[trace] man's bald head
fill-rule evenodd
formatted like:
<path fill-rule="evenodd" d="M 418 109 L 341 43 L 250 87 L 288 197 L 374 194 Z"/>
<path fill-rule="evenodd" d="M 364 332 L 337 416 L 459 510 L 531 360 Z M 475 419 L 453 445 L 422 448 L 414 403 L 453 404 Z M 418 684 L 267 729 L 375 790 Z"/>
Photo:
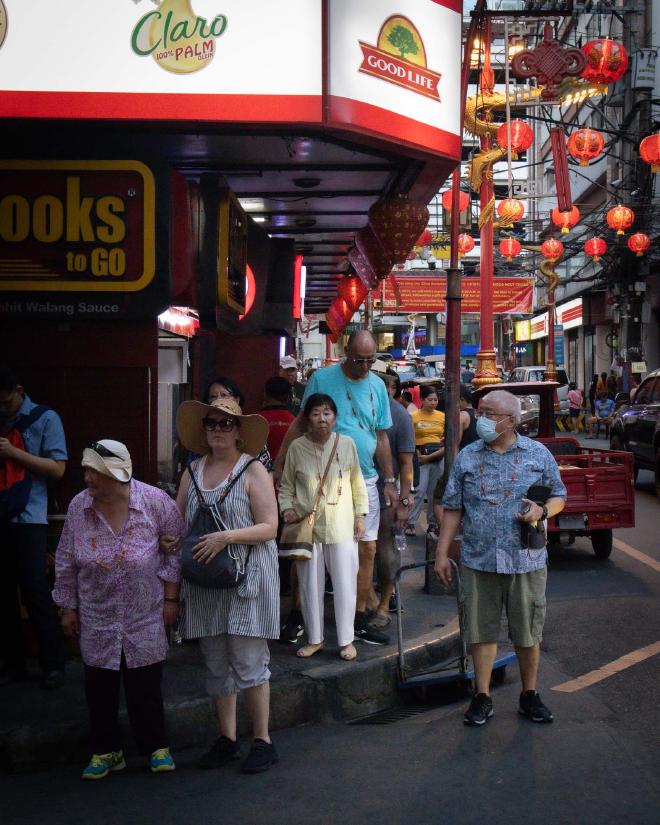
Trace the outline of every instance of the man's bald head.
<path fill-rule="evenodd" d="M 347 376 L 353 380 L 359 380 L 367 377 L 372 366 L 375 361 L 376 347 L 376 342 L 374 337 L 370 331 L 366 330 L 359 330 L 352 333 L 349 337 L 346 347 L 346 352 L 347 358 L 343 368 Z"/>

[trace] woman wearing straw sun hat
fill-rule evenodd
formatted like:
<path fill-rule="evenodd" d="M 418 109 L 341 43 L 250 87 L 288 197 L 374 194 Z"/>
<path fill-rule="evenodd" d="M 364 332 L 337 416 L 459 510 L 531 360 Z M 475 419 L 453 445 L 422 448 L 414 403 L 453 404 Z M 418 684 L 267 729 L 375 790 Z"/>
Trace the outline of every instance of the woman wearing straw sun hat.
<path fill-rule="evenodd" d="M 56 554 L 54 600 L 59 605 L 64 634 L 80 637 L 80 648 L 85 668 L 85 689 L 89 712 L 93 755 L 81 778 L 95 781 L 125 767 L 118 723 L 119 687 L 123 680 L 129 719 L 141 751 L 149 755 L 152 773 L 174 770 L 175 766 L 165 739 L 161 679 L 167 644 L 165 625 L 173 624 L 178 616 L 180 565 L 178 553 L 164 554 L 159 551 L 159 538 L 164 535 L 179 536 L 184 525 L 175 503 L 164 491 L 133 479 L 131 457 L 124 443 L 104 438 L 83 451 L 82 463 L 87 489 L 72 498 Z"/>
<path fill-rule="evenodd" d="M 237 587 L 218 589 L 184 579 L 182 583 L 183 610 L 180 631 L 185 639 L 199 639 L 207 671 L 206 685 L 209 695 L 214 698 L 220 737 L 198 763 L 201 768 L 217 768 L 240 756 L 236 735 L 236 700 L 239 690 L 244 692 L 247 710 L 252 722 L 254 741 L 241 770 L 248 773 L 263 772 L 278 760 L 269 733 L 269 652 L 267 640 L 279 638 L 279 585 L 277 548 L 274 540 L 277 532 L 278 514 L 273 484 L 265 467 L 255 458 L 265 445 L 269 423 L 260 415 L 244 415 L 234 399 L 218 398 L 209 404 L 193 401 L 183 402 L 177 413 L 178 440 L 189 450 L 202 456 L 192 462 L 182 476 L 177 502 L 189 530 L 193 526 L 200 504 L 212 505 L 224 528 L 201 536 L 193 549 L 194 560 L 208 564 L 221 552 L 228 552 L 245 575 Z"/>

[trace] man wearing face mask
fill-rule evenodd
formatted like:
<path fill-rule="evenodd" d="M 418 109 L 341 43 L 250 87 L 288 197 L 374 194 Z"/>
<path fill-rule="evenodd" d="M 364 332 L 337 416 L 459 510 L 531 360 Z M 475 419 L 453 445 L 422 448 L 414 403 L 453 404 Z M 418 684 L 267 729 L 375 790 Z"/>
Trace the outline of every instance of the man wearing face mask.
<path fill-rule="evenodd" d="M 510 635 L 518 657 L 522 686 L 518 711 L 533 722 L 550 723 L 554 718 L 537 693 L 537 677 L 546 600 L 547 551 L 522 548 L 520 522 L 534 523 L 559 514 L 565 505 L 566 491 L 554 458 L 544 445 L 516 433 L 520 418 L 520 401 L 508 391 L 496 390 L 483 397 L 476 414 L 478 439 L 461 450 L 454 462 L 442 501 L 444 516 L 436 551 L 435 571 L 443 584 L 448 585 L 453 577 L 448 551 L 463 519 L 463 539 L 461 549 L 461 602 L 465 641 L 470 647 L 475 673 L 475 694 L 464 716 L 466 725 L 481 726 L 494 714 L 489 690 L 493 664 L 496 658 L 502 603 L 506 609 Z M 550 487 L 550 497 L 542 507 L 524 496 L 532 484 Z"/>

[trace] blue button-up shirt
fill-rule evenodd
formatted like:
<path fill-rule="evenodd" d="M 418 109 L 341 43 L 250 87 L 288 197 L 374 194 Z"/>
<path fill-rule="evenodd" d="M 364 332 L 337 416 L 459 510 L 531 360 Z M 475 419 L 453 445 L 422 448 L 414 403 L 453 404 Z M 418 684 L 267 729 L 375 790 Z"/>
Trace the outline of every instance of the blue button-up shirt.
<path fill-rule="evenodd" d="M 526 437 L 517 435 L 515 443 L 503 453 L 497 452 L 480 439 L 460 451 L 453 465 L 442 501 L 443 507 L 449 510 L 463 510 L 463 540 L 461 550 L 461 561 L 465 566 L 482 571 L 502 573 L 522 573 L 542 568 L 547 564 L 547 550 L 528 550 L 521 547 L 520 523 L 514 516 L 521 510 L 521 500 L 531 485 L 547 485 L 551 490 L 551 497 L 566 498 L 566 491 L 555 459 L 545 446 Z"/>
<path fill-rule="evenodd" d="M 45 412 L 29 427 L 22 433 L 26 451 L 33 455 L 60 461 L 68 459 L 64 431 L 60 417 L 51 409 Z M 32 474 L 32 483 L 28 503 L 25 510 L 11 521 L 28 524 L 46 524 L 48 499 L 47 479 L 43 475 Z M 16 415 L 10 420 L 0 418 L 0 423 L 12 427 L 22 416 L 27 416 L 37 405 L 26 395 Z"/>

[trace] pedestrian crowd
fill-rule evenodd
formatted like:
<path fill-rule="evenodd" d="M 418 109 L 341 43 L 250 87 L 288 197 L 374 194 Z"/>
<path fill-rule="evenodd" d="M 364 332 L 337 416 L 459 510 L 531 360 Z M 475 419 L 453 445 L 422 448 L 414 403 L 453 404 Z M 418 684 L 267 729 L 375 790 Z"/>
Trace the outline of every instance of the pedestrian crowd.
<path fill-rule="evenodd" d="M 237 736 L 237 695 L 242 694 L 252 727 L 252 744 L 241 765 L 245 773 L 261 773 L 279 760 L 269 732 L 270 689 L 269 640 L 294 644 L 297 657 L 309 658 L 325 647 L 325 596 L 331 592 L 339 658 L 349 663 L 358 657 L 357 643 L 385 645 L 405 534 L 415 535 L 417 519 L 426 505 L 427 523 L 438 538 L 436 572 L 446 585 L 453 575 L 447 552 L 462 522 L 462 609 L 475 663 L 477 691 L 465 717 L 466 724 L 483 724 L 493 713 L 488 687 L 497 644 L 501 605 L 505 606 L 522 673 L 521 713 L 538 722 L 553 720 L 535 689 L 545 602 L 546 553 L 521 547 L 521 525 L 541 522 L 562 510 L 565 493 L 556 464 L 545 447 L 517 434 L 521 405 L 509 392 L 491 392 L 475 411 L 468 388 L 461 389 L 457 460 L 444 486 L 445 419 L 435 386 L 422 387 L 419 407 L 402 393 L 398 375 L 375 357 L 376 343 L 367 330 L 351 334 L 343 362 L 314 371 L 302 385 L 293 356 L 282 358 L 279 373 L 265 383 L 263 405 L 257 414 L 246 414 L 240 386 L 225 376 L 214 379 L 200 401 L 185 401 L 176 412 L 177 438 L 186 458 L 175 501 L 163 491 L 134 478 L 130 451 L 119 441 L 102 437 L 85 448 L 81 460 L 86 488 L 71 500 L 56 554 L 53 596 L 46 580 L 46 482 L 64 475 L 67 457 L 63 426 L 55 411 L 33 403 L 9 369 L 0 369 L 0 506 L 15 488 L 10 473 L 33 479 L 21 506 L 0 510 L 0 528 L 11 551 L 9 574 L 3 578 L 5 627 L 17 631 L 5 633 L 0 680 L 6 683 L 23 675 L 17 584 L 37 632 L 45 687 L 56 688 L 64 682 L 65 652 L 52 605 L 57 605 L 64 635 L 78 638 L 84 669 L 92 754 L 82 778 L 99 779 L 125 766 L 118 724 L 119 690 L 123 682 L 129 719 L 139 748 L 155 774 L 176 769 L 166 736 L 161 683 L 170 627 L 184 640 L 197 640 L 204 661 L 206 689 L 215 706 L 219 736 L 198 762 L 200 768 L 216 768 L 241 757 Z M 280 594 L 290 596 L 291 610 L 281 622 Z M 546 485 L 545 501 L 528 493 L 534 485 Z"/>

